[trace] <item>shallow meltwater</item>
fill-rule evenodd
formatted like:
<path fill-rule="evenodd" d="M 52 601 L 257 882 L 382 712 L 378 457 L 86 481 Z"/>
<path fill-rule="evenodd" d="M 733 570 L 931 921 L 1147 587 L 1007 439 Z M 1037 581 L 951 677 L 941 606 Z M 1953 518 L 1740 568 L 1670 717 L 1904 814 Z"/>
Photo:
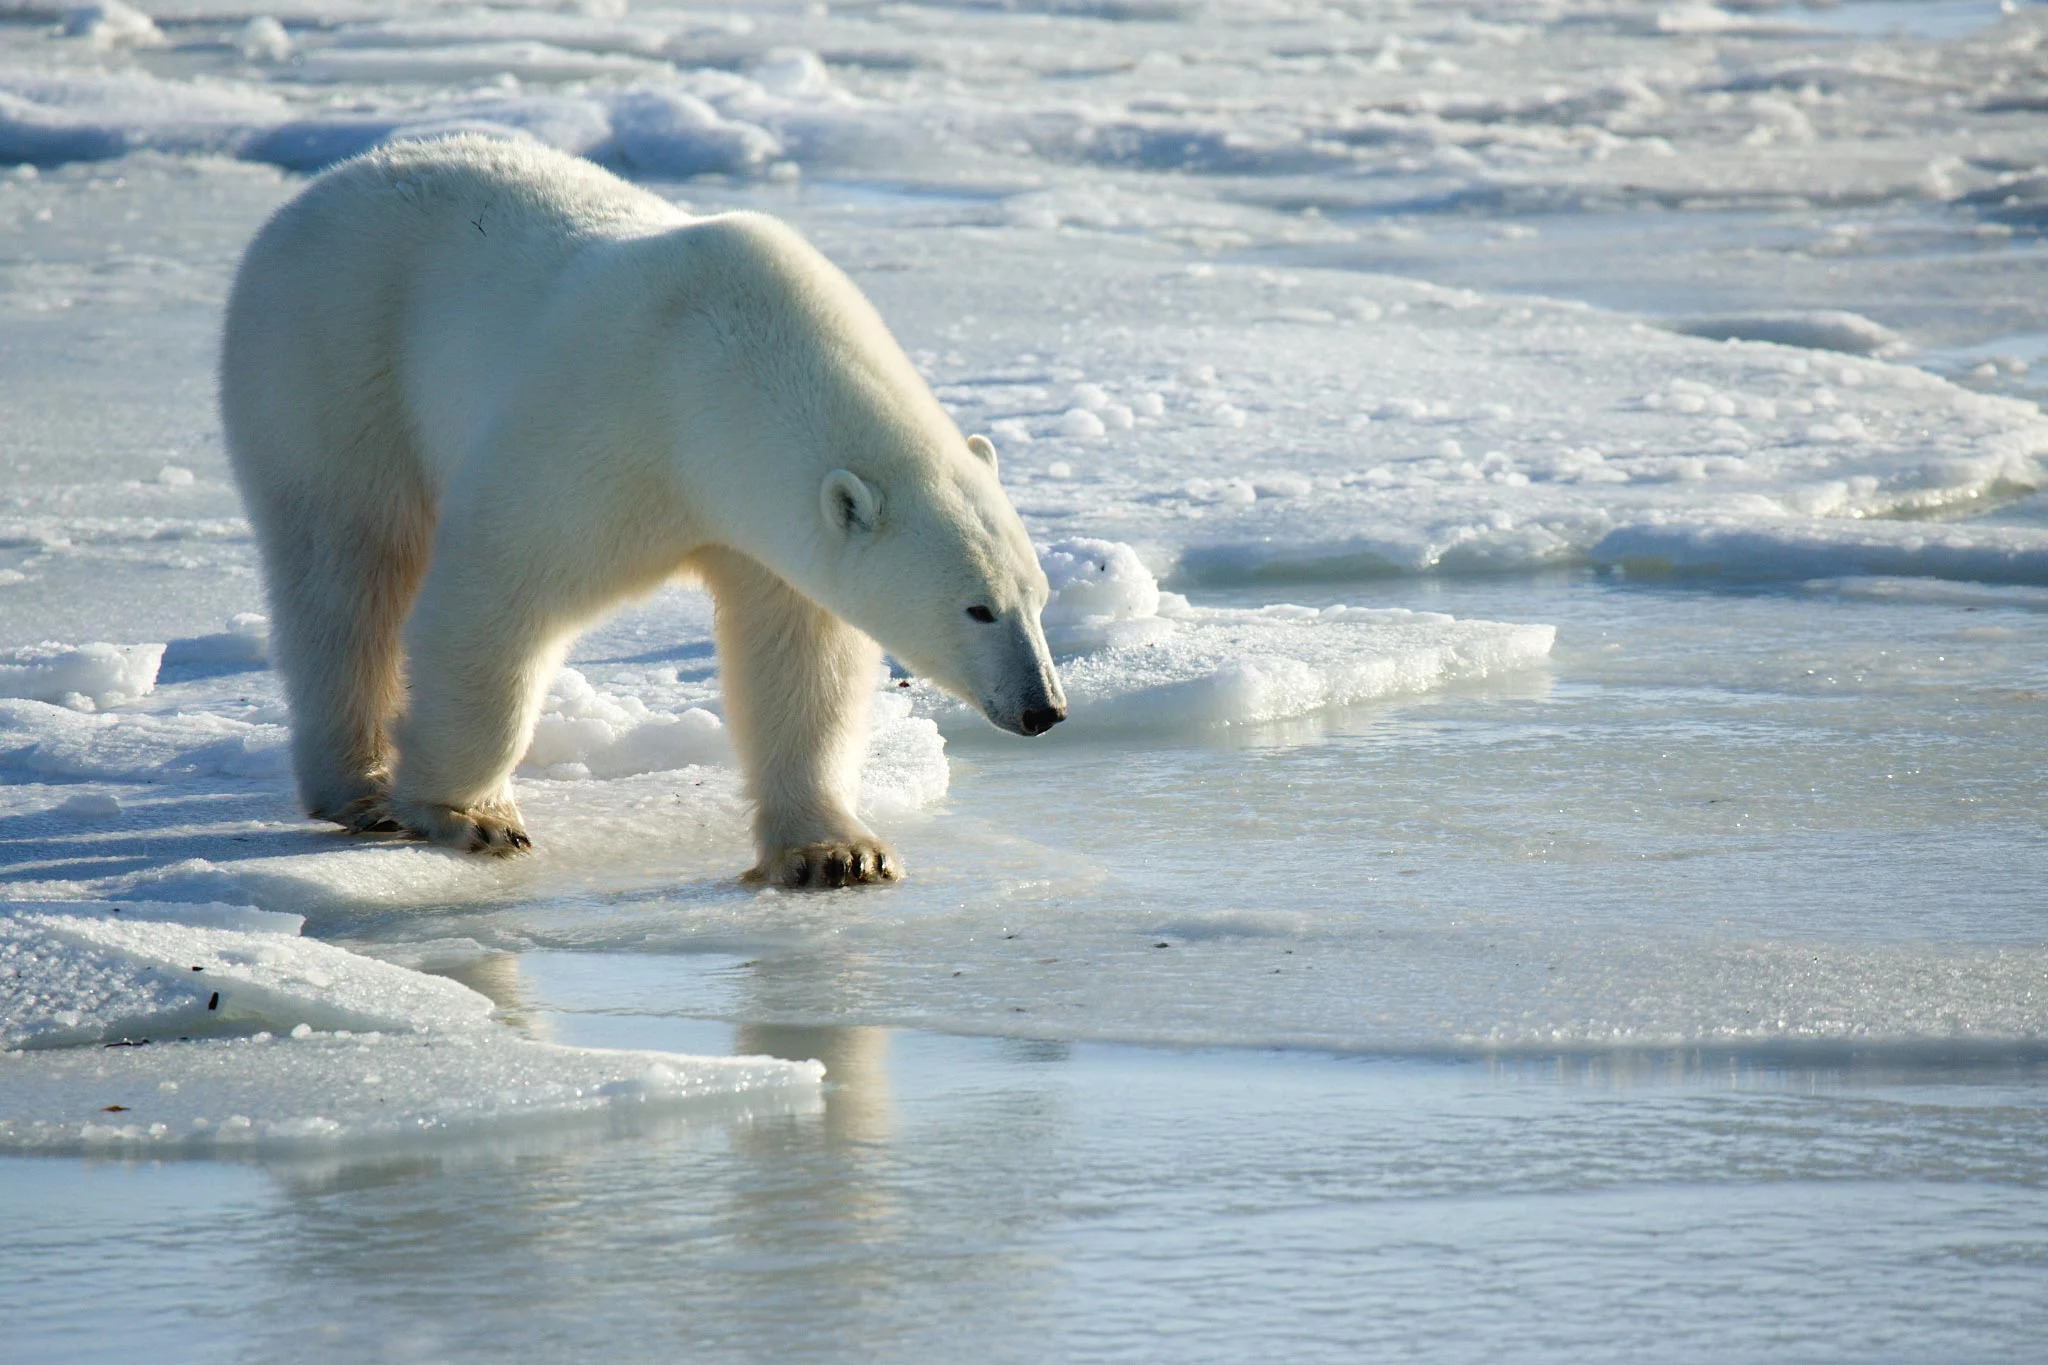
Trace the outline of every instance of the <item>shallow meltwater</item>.
<path fill-rule="evenodd" d="M 1742 591 L 1567 572 L 1556 577 L 1245 589 L 1241 597 L 1350 600 L 1558 626 L 1549 663 L 1402 700 L 1269 725 L 1008 739 L 963 718 L 948 723 L 954 781 L 942 808 L 885 820 L 912 873 L 903 886 L 831 897 L 743 892 L 715 879 L 651 880 L 520 902 L 369 916 L 316 914 L 310 930 L 389 955 L 394 937 L 504 964 L 501 1006 L 521 1006 L 520 954 L 535 949 L 664 955 L 727 954 L 746 964 L 664 983 L 665 1009 L 738 1021 L 846 1021 L 1055 1039 L 1443 1053 L 1655 1046 L 2038 1045 L 2048 1027 L 2037 987 L 2048 971 L 2035 908 L 2048 857 L 2039 837 L 2038 705 L 2048 668 L 2039 590 L 1866 577 Z"/>
<path fill-rule="evenodd" d="M 939 1361 L 1266 1360 L 1335 1362 L 1413 1354 L 1450 1361 L 1889 1359 L 1901 1341 L 1938 1359 L 2025 1360 L 2048 1320 L 2038 1289 L 2045 1215 L 2035 1139 L 2044 1115 L 2040 1064 L 1946 1065 L 1689 1053 L 1518 1061 L 1435 1061 L 979 1039 L 861 1027 L 728 1026 L 621 1013 L 583 972 L 541 961 L 531 975 L 559 1035 L 591 1042 L 779 1050 L 826 1059 L 838 1081 L 813 1113 L 618 1122 L 593 1132 L 536 1132 L 409 1153 L 273 1160 L 260 1166 L 0 1161 L 13 1196 L 0 1271 L 11 1359 L 85 1362 L 243 1360 Z"/>
<path fill-rule="evenodd" d="M 2048 1117 L 2039 709 L 2048 688 L 2048 595 L 2027 587 L 1854 577 L 1756 589 L 1577 573 L 1210 592 L 1198 606 L 1350 603 L 1557 625 L 1548 664 L 1401 700 L 1268 726 L 1007 739 L 949 719 L 952 791 L 939 808 L 887 820 L 913 874 L 901 887 L 822 894 L 755 893 L 718 878 L 592 867 L 586 884 L 439 908 L 317 911 L 307 932 L 451 977 L 491 997 L 508 1029 L 552 1045 L 822 1059 L 828 1084 L 816 1098 L 624 1107 L 411 1142 L 251 1150 L 240 1162 L 0 1160 L 11 1211 L 0 1267 L 7 1358 L 211 1360 L 1029 1361 L 1486 1360 L 2030 1359 L 2047 1325 L 2043 1123 Z"/>

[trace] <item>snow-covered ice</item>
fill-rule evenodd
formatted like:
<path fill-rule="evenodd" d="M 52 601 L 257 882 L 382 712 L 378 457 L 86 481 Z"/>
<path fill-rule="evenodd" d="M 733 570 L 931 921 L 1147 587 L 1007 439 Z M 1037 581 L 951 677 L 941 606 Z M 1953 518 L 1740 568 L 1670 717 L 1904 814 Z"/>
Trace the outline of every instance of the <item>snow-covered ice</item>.
<path fill-rule="evenodd" d="M 1459 620 L 1440 613 L 1330 605 L 1318 609 L 1280 603 L 1247 610 L 1193 606 L 1180 594 L 1164 593 L 1128 545 L 1082 538 L 1055 543 L 1041 554 L 1053 593 L 1042 616 L 1073 713 L 1068 733 L 1111 727 L 1165 728 L 1207 725 L 1258 725 L 1496 676 L 1542 663 L 1554 639 L 1554 628 Z M 941 714 L 965 715 L 956 703 Z"/>
<path fill-rule="evenodd" d="M 0 696 L 61 704 L 76 710 L 90 711 L 137 699 L 153 692 L 165 648 L 163 644 L 117 645 L 98 643 L 76 647 L 47 643 L 13 651 L 0 660 Z"/>
<path fill-rule="evenodd" d="M 466 986 L 299 937 L 300 917 L 225 904 L 13 902 L 0 921 L 0 1151 L 242 1151 L 290 1143 L 350 1145 L 459 1135 L 488 1125 L 572 1118 L 617 1107 L 815 1087 L 822 1067 L 763 1058 L 706 1058 L 562 1047 L 519 1037 L 494 1021 L 492 1001 Z"/>
<path fill-rule="evenodd" d="M 2048 154 L 2040 86 L 2048 5 L 1977 0 L 1703 3 L 1122 0 L 746 6 L 134 0 L 0 10 L 0 1150 L 120 1156 L 105 1166 L 0 1156 L 13 1223 L 0 1268 L 10 1347 L 44 1358 L 852 1359 L 1120 1357 L 1206 1359 L 1514 1358 L 2026 1359 L 2039 1339 L 2044 1005 L 2040 735 L 2048 581 Z M 989 433 L 1055 590 L 1045 621 L 1073 706 L 1068 724 L 1026 745 L 900 671 L 878 677 L 862 804 L 912 870 L 899 888 L 807 898 L 739 886 L 748 840 L 703 596 L 674 584 L 592 630 L 553 682 L 517 784 L 537 850 L 490 867 L 394 840 L 349 840 L 298 819 L 254 553 L 220 443 L 210 372 L 222 297 L 241 246 L 306 173 L 381 141 L 462 128 L 535 139 L 587 156 L 702 211 L 759 208 L 791 219 L 868 291 L 963 429 Z"/>

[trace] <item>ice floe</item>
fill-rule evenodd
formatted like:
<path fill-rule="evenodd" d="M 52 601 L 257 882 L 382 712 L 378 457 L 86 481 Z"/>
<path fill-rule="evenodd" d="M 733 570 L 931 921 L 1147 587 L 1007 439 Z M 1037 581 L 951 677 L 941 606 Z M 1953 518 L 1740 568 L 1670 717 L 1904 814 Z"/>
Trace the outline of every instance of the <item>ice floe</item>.
<path fill-rule="evenodd" d="M 1773 310 L 1754 313 L 1679 317 L 1663 324 L 1675 332 L 1715 340 L 1750 340 L 1869 356 L 1894 355 L 1906 349 L 1900 336 L 1892 329 L 1856 313 L 1840 310 Z"/>
<path fill-rule="evenodd" d="M 0 697 L 56 703 L 77 711 L 93 711 L 143 697 L 153 691 L 166 647 L 162 644 L 115 645 L 99 642 L 75 647 L 51 643 L 0 654 Z"/>
<path fill-rule="evenodd" d="M 1179 594 L 1162 592 L 1131 546 L 1082 538 L 1055 543 L 1040 553 L 1054 592 L 1043 616 L 1068 695 L 1070 733 L 1105 726 L 1150 728 L 1263 723 L 1404 695 L 1538 665 L 1548 656 L 1555 634 L 1552 626 L 1456 620 L 1441 613 L 1335 605 L 1318 609 L 1284 604 L 1247 608 L 1195 607 Z"/>
<path fill-rule="evenodd" d="M 2048 584 L 2048 531 L 2029 527 L 1887 520 L 1827 520 L 1756 522 L 1673 521 L 1631 525 L 1607 534 L 1592 549 L 1594 560 L 1639 571 L 1684 571 L 1763 579 L 1803 579 L 1850 575 L 1924 576 L 1996 583 Z"/>
<path fill-rule="evenodd" d="M 769 1091 L 772 1104 L 801 1106 L 823 1072 L 816 1063 L 566 1048 L 524 1038 L 495 1019 L 492 1001 L 463 985 L 299 937 L 300 917 L 231 905 L 150 903 L 14 903 L 0 911 L 0 1150 L 187 1151 L 221 1153 L 287 1145 L 417 1141 L 507 1122 L 555 1121 L 625 1108 Z"/>

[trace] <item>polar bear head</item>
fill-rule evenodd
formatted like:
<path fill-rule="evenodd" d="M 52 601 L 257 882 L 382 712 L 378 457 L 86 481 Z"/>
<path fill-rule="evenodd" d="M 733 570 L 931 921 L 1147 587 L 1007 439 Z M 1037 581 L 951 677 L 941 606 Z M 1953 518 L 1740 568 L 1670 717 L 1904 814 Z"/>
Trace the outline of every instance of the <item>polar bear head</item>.
<path fill-rule="evenodd" d="M 827 556 L 837 561 L 832 605 L 917 673 L 974 705 L 997 727 L 1031 737 L 1042 733 L 1065 718 L 1065 698 L 1039 620 L 1050 590 L 1022 523 L 995 479 L 995 450 L 977 435 L 961 443 L 959 458 L 900 467 L 886 486 L 843 467 L 828 472 L 820 483 L 818 514 L 825 533 Z"/>
<path fill-rule="evenodd" d="M 760 561 L 825 608 L 864 631 L 913 670 L 970 703 L 1001 729 L 1040 735 L 1065 716 L 1065 699 L 1038 618 L 1050 592 L 1023 524 L 998 482 L 996 453 L 985 437 L 964 438 L 863 294 L 793 230 L 762 215 L 738 213 L 697 221 L 667 239 L 668 272 L 686 284 L 677 321 L 673 391 L 681 398 L 678 457 L 716 536 Z"/>

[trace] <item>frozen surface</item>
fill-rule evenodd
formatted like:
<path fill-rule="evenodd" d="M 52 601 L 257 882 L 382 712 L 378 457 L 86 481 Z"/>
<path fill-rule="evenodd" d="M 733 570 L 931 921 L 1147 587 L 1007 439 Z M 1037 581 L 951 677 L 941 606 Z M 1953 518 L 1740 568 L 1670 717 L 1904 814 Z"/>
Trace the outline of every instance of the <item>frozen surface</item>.
<path fill-rule="evenodd" d="M 844 1081 L 809 1110 L 714 1128 L 636 1117 L 597 1143 L 543 1135 L 439 1148 L 416 1158 L 296 1155 L 259 1164 L 0 1162 L 11 1210 L 0 1270 L 11 1347 L 30 1360 L 229 1359 L 675 1360 L 848 1362 L 954 1359 L 969 1336 L 976 1359 L 1010 1363 L 1116 1359 L 1242 1362 L 1285 1342 L 1288 1359 L 1333 1364 L 1367 1355 L 1447 1361 L 1894 1360 L 1903 1341 L 1935 1358 L 2024 1363 L 2047 1323 L 2037 1255 L 2048 1202 L 2033 1174 L 2041 1068 L 1681 1055 L 1602 1062 L 1418 1065 L 1410 1061 L 1031 1044 L 849 1029 L 673 1029 L 689 1046 L 780 1047 L 827 1056 Z M 563 979 L 547 992 L 562 1028 L 613 1042 L 644 1030 Z"/>
<path fill-rule="evenodd" d="M 19 698 L 62 704 L 74 710 L 90 711 L 143 697 L 154 689 L 165 646 L 156 644 L 118 646 L 104 643 L 76 647 L 47 643 L 13 651 L 0 659 L 0 697 Z"/>
<path fill-rule="evenodd" d="M 1597 562 L 1657 570 L 1706 571 L 1739 577 L 1800 579 L 1844 574 L 1911 575 L 2000 583 L 2048 583 L 2048 531 L 2026 527 L 1880 520 L 1854 521 L 1696 522 L 1652 522 L 1616 529 L 1595 545 L 1593 555 Z"/>
<path fill-rule="evenodd" d="M 561 1047 L 469 1030 L 435 1038 L 413 1032 L 339 1032 L 162 1042 L 148 1046 L 0 1054 L 0 1151 L 100 1155 L 234 1156 L 294 1147 L 354 1151 L 428 1144 L 513 1128 L 612 1121 L 617 1110 L 675 1108 L 711 1101 L 720 1116 L 798 1112 L 813 1105 L 822 1069 L 814 1063 L 755 1057 L 699 1057 L 666 1052 Z"/>
<path fill-rule="evenodd" d="M 1041 552 L 1052 593 L 1042 617 L 1071 707 L 1067 733 L 1113 729 L 1259 725 L 1539 666 L 1552 647 L 1554 628 L 1457 620 L 1441 613 L 1331 605 L 1319 609 L 1280 603 L 1247 610 L 1194 606 L 1178 593 L 1163 593 L 1131 546 L 1081 537 L 1056 543 Z M 927 689 L 917 696 L 955 724 L 971 724 L 969 709 L 938 698 Z"/>
<path fill-rule="evenodd" d="M 519 1037 L 496 1020 L 490 999 L 459 983 L 299 937 L 300 917 L 237 906 L 171 903 L 9 902 L 0 907 L 0 1151 L 244 1151 L 291 1142 L 347 1146 L 440 1137 L 504 1123 L 569 1120 L 623 1105 L 648 1105 L 816 1084 L 815 1064 L 564 1048 Z"/>
<path fill-rule="evenodd" d="M 2047 694 L 2048 162 L 2039 78 L 2048 7 L 1944 0 L 1794 4 L 1058 2 L 748 7 L 152 2 L 0 10 L 0 887 L 12 974 L 1 979 L 0 1130 L 9 1148 L 113 1160 L 1 1159 L 0 1352 L 37 1360 L 1047 1360 L 2033 1360 L 2043 1333 L 2042 1060 L 2048 1037 L 2040 700 Z M 703 596 L 670 586 L 596 628 L 554 682 L 517 788 L 539 847 L 509 864 L 331 834 L 297 818 L 252 546 L 220 445 L 209 359 L 236 254 L 307 171 L 379 141 L 461 126 L 575 149 L 702 211 L 759 208 L 791 219 L 867 290 L 962 426 L 989 434 L 1056 589 L 1046 619 L 1075 707 L 1042 741 L 1007 738 L 910 677 L 879 676 L 863 803 L 912 871 L 887 891 L 797 897 L 739 886 L 748 843 Z M 815 1074 L 707 1054 L 823 1059 Z"/>

